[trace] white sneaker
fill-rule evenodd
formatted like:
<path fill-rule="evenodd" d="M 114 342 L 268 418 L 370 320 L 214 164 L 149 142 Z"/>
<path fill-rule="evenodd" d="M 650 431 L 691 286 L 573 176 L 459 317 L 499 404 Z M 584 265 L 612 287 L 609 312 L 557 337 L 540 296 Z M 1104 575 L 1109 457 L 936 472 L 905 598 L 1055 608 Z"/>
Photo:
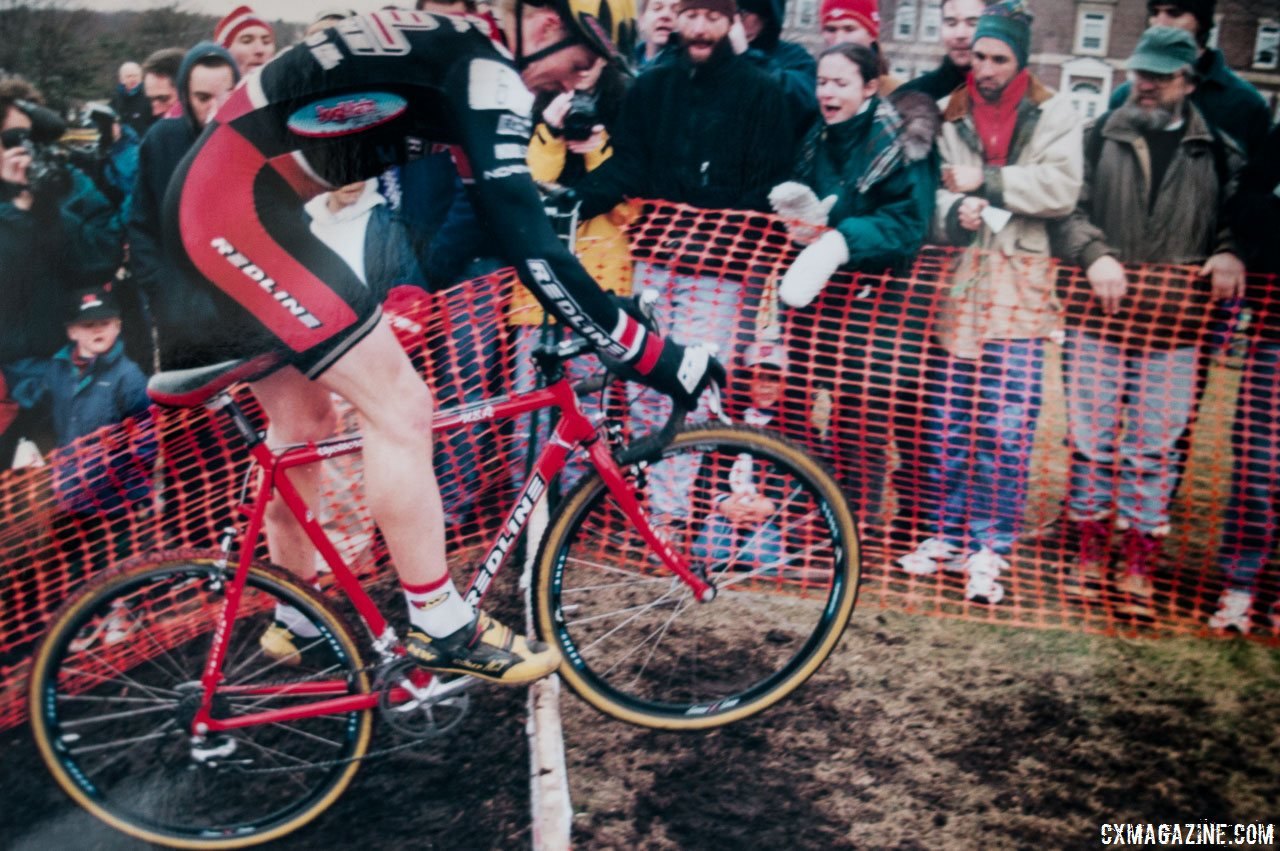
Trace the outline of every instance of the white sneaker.
<path fill-rule="evenodd" d="M 1009 565 L 1007 561 L 987 547 L 967 557 L 963 565 L 968 578 L 965 594 L 966 600 L 993 605 L 999 603 L 1004 597 L 1004 588 L 997 580 L 1001 571 L 1009 569 Z"/>
<path fill-rule="evenodd" d="M 1216 630 L 1234 630 L 1242 634 L 1248 634 L 1250 627 L 1250 618 L 1253 596 L 1251 592 L 1235 589 L 1227 589 L 1222 595 L 1219 601 L 1219 608 L 1208 620 L 1209 627 Z"/>
<path fill-rule="evenodd" d="M 960 550 L 941 537 L 930 537 L 917 546 L 914 551 L 896 560 L 902 570 L 913 575 L 925 576 L 935 574 L 939 567 L 938 561 L 946 562 L 948 572 L 958 572 Z M 956 567 L 952 568 L 953 563 Z"/>
<path fill-rule="evenodd" d="M 90 633 L 72 641 L 69 648 L 73 653 L 81 653 L 98 643 L 103 647 L 120 643 L 130 636 L 137 625 L 125 606 L 114 604 L 106 617 L 97 624 Z"/>

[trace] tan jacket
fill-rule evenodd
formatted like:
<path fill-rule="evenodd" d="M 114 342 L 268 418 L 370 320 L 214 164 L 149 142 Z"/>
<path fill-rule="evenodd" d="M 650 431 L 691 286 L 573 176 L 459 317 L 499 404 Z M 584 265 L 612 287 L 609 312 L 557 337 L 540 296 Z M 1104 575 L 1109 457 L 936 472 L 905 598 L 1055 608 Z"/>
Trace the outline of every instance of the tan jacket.
<path fill-rule="evenodd" d="M 976 234 L 959 227 L 955 211 L 964 196 L 939 187 L 933 234 L 939 243 L 969 246 L 957 258 L 948 302 L 940 314 L 935 330 L 939 343 L 958 357 L 978 358 L 983 341 L 1046 338 L 1060 327 L 1060 307 L 1055 294 L 1056 263 L 1050 252 L 1048 223 L 1073 212 L 1083 181 L 1082 121 L 1069 101 L 1032 78 L 1018 112 L 1006 167 L 985 167 L 986 181 L 975 193 L 1014 215 L 998 234 L 985 224 Z M 973 122 L 967 89 L 959 89 L 943 101 L 943 123 L 938 145 L 942 165 L 984 166 L 981 147 Z"/>
<path fill-rule="evenodd" d="M 622 296 L 630 295 L 632 278 L 632 265 L 629 242 L 623 230 L 636 216 L 636 210 L 625 201 L 607 212 L 581 223 L 577 231 L 575 252 L 583 266 L 604 289 Z M 545 182 L 556 182 L 564 169 L 567 147 L 563 138 L 552 134 L 545 125 L 539 124 L 530 142 L 528 160 L 533 179 Z M 523 287 L 515 287 L 508 317 L 512 325 L 538 325 L 542 322 L 543 310 L 529 291 Z M 612 154 L 613 149 L 607 144 L 584 156 L 586 171 L 594 170 Z"/>

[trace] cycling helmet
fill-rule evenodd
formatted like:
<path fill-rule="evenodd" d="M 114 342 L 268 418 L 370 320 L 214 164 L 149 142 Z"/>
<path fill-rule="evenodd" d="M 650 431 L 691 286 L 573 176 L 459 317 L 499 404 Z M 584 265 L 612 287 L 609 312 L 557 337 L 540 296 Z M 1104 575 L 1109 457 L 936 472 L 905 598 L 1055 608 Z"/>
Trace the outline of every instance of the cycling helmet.
<path fill-rule="evenodd" d="M 633 51 L 635 42 L 635 0 L 516 0 L 515 6 L 517 18 L 522 17 L 524 6 L 541 6 L 556 11 L 569 30 L 568 37 L 530 55 L 524 55 L 522 33 L 517 27 L 516 59 L 521 70 L 532 62 L 572 45 L 581 43 L 623 71 L 628 71 L 628 58 Z"/>
<path fill-rule="evenodd" d="M 557 0 L 553 5 L 582 41 L 595 52 L 611 62 L 626 62 L 633 52 L 635 43 L 636 12 L 634 0 Z"/>

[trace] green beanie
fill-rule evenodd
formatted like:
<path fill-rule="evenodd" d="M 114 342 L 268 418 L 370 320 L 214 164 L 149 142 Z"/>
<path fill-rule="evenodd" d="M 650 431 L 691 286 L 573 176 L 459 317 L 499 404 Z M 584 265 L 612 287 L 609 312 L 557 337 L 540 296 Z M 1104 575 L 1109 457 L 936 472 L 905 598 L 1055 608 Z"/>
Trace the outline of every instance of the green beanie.
<path fill-rule="evenodd" d="M 987 7 L 980 16 L 973 38 L 975 44 L 979 38 L 989 37 L 1001 40 L 1010 46 L 1017 60 L 1019 69 L 1023 68 L 1027 65 L 1031 37 L 1030 28 L 1033 17 L 1027 10 L 1022 0 L 1004 0 Z"/>

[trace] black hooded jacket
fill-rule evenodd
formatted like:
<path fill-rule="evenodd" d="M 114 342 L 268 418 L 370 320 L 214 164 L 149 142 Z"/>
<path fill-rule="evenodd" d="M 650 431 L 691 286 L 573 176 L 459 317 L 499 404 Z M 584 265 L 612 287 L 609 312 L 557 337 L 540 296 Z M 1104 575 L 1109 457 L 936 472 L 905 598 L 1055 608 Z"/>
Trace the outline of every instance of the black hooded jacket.
<path fill-rule="evenodd" d="M 739 8 L 743 11 L 751 12 L 762 18 L 763 28 L 744 55 L 770 74 L 781 85 L 792 111 L 793 126 L 801 139 L 818 117 L 816 86 L 817 63 L 807 49 L 800 44 L 780 40 L 785 10 L 785 0 L 739 0 Z"/>
<path fill-rule="evenodd" d="M 684 51 L 640 74 L 624 98 L 615 134 L 616 153 L 584 178 L 576 189 L 583 202 L 582 216 L 587 219 L 611 209 L 625 197 L 651 198 L 713 209 L 750 209 L 768 211 L 767 195 L 771 187 L 787 177 L 799 146 L 784 93 L 776 79 L 742 56 L 735 56 L 726 38 L 704 64 L 691 63 Z"/>
<path fill-rule="evenodd" d="M 211 42 L 202 42 L 187 52 L 180 67 L 177 86 L 183 109 L 183 116 L 162 119 L 152 126 L 143 139 L 139 154 L 138 175 L 127 225 L 131 273 L 150 306 L 154 321 L 162 329 L 175 326 L 198 326 L 201 312 L 190 301 L 199 295 L 193 288 L 182 286 L 176 270 L 170 265 L 163 248 L 162 209 L 168 184 L 179 163 L 194 143 L 203 128 L 197 124 L 189 99 L 189 78 L 197 61 L 212 56 L 223 58 L 229 63 L 235 82 L 240 78 L 235 61 L 224 48 Z M 169 358 L 162 358 L 164 368 L 176 368 Z"/>

